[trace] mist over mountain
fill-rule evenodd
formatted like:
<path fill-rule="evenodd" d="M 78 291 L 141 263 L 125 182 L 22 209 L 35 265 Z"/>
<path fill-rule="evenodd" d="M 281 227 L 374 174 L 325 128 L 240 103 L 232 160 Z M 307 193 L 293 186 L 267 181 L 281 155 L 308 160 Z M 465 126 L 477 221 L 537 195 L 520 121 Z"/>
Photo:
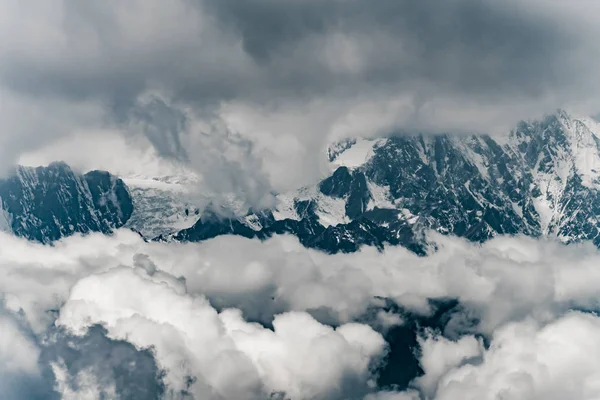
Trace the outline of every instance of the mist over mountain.
<path fill-rule="evenodd" d="M 586 241 L 599 245 L 600 175 L 600 125 L 590 118 L 576 118 L 562 110 L 539 121 L 521 123 L 506 136 L 468 135 L 400 135 L 374 140 L 352 140 L 330 146 L 326 155 L 333 173 L 315 185 L 277 195 L 276 207 L 255 212 L 241 209 L 215 209 L 210 204 L 202 211 L 186 196 L 185 187 L 195 184 L 184 176 L 162 180 L 133 181 L 132 187 L 106 173 L 92 172 L 83 176 L 84 184 L 62 163 L 34 169 L 19 168 L 17 176 L 6 182 L 2 193 L 4 213 L 11 225 L 7 228 L 18 235 L 48 243 L 74 233 L 101 232 L 108 233 L 122 225 L 136 230 L 149 240 L 200 241 L 227 234 L 263 239 L 279 234 L 293 234 L 306 246 L 331 253 L 356 251 L 364 245 L 382 248 L 388 245 L 400 245 L 422 255 L 432 249 L 425 237 L 430 230 L 465 238 L 471 241 L 483 242 L 498 235 L 522 235 L 536 237 L 555 237 L 566 243 Z M 20 198 L 20 209 L 8 201 Z M 46 234 L 43 225 L 53 226 Z"/>
<path fill-rule="evenodd" d="M 261 329 L 285 346 L 292 345 L 285 332 L 297 323 L 319 330 L 330 324 L 348 341 L 357 322 L 370 329 L 357 334 L 369 349 L 369 368 L 352 363 L 340 368 L 358 368 L 346 387 L 327 390 L 323 398 L 385 398 L 416 399 L 420 396 L 446 396 L 446 380 L 454 369 L 481 359 L 483 353 L 495 358 L 496 329 L 520 313 L 516 308 L 507 315 L 493 309 L 502 298 L 480 300 L 474 282 L 457 291 L 448 282 L 460 276 L 447 264 L 446 289 L 425 289 L 434 282 L 423 282 L 415 293 L 401 287 L 424 278 L 411 276 L 400 266 L 407 262 L 428 265 L 466 245 L 451 242 L 458 239 L 473 243 L 473 250 L 463 249 L 459 252 L 490 252 L 487 257 L 513 257 L 517 267 L 502 266 L 502 275 L 520 267 L 521 257 L 540 264 L 540 274 L 547 274 L 545 262 L 525 253 L 509 254 L 513 246 L 570 246 L 569 254 L 588 253 L 592 264 L 600 255 L 588 246 L 600 247 L 600 125 L 592 118 L 577 118 L 561 110 L 538 121 L 522 122 L 504 136 L 452 134 L 432 135 L 405 133 L 378 139 L 350 139 L 331 144 L 322 154 L 332 173 L 316 184 L 276 195 L 276 207 L 247 212 L 232 198 L 229 209 L 208 203 L 203 207 L 194 202 L 193 189 L 198 182 L 192 173 L 152 178 L 119 178 L 101 170 L 80 174 L 61 161 L 42 167 L 18 167 L 13 176 L 0 182 L 4 232 L 36 242 L 80 251 L 73 240 L 96 241 L 98 232 L 119 246 L 151 246 L 133 254 L 134 274 L 126 267 L 100 267 L 104 275 L 83 276 L 73 288 L 66 307 L 45 300 L 42 311 L 22 302 L 12 306 L 32 315 L 57 312 L 57 346 L 63 341 L 78 340 L 77 352 L 94 343 L 111 352 L 124 351 L 108 370 L 69 366 L 66 360 L 88 363 L 81 354 L 43 346 L 40 360 L 51 379 L 58 380 L 87 373 L 113 383 L 97 385 L 93 391 L 109 397 L 116 393 L 138 396 L 137 382 L 154 382 L 144 393 L 151 398 L 173 398 L 186 393 L 204 393 L 196 379 L 234 398 L 262 398 L 266 386 L 287 398 L 307 398 L 316 392 L 294 389 L 275 381 L 222 389 L 201 363 L 193 365 L 184 378 L 178 376 L 175 365 L 167 358 L 167 347 L 143 335 L 145 327 L 117 328 L 110 314 L 132 299 L 111 290 L 120 285 L 137 286 L 153 305 L 143 313 L 168 325 L 181 323 L 170 317 L 154 315 L 162 303 L 155 299 L 171 295 L 142 281 L 161 281 L 181 296 L 204 294 L 228 331 L 227 338 L 246 353 L 235 330 Z M 317 289 L 303 281 L 312 273 L 299 249 L 315 249 L 308 265 L 339 261 L 316 259 L 339 253 L 361 271 L 363 257 L 381 258 L 397 288 L 386 290 L 376 276 L 360 278 L 341 275 Z M 212 242 L 221 239 L 242 257 L 262 242 L 267 252 L 283 252 L 291 267 L 279 265 L 279 256 L 263 254 L 235 273 L 239 261 L 222 261 L 222 248 Z M 208 250 L 193 250 L 194 257 L 176 261 L 186 266 L 179 276 L 164 271 L 154 262 L 167 263 L 175 246 L 197 246 L 191 242 L 205 242 Z M 560 295 L 555 288 L 551 314 L 560 316 L 564 301 L 580 312 L 594 309 L 595 300 Z M 584 315 L 571 314 L 541 329 L 567 329 L 562 326 L 596 323 Z M 126 359 L 144 363 L 145 369 L 120 381 L 114 375 Z M 133 329 L 135 349 L 157 346 L 153 356 L 130 349 L 119 329 Z M 78 313 L 87 313 L 76 299 L 98 304 L 92 321 L 78 321 Z M 61 392 L 80 393 L 85 384 L 63 382 Z M 480 261 L 487 274 L 494 276 L 496 266 L 484 256 Z M 27 321 L 34 331 L 48 322 L 48 316 Z M 558 285 L 570 273 L 568 269 L 554 273 Z M 274 245 L 282 237 L 292 238 L 298 244 Z M 363 381 L 369 375 L 379 391 L 374 393 Z M 136 232 L 123 243 L 121 227 Z M 442 263 L 474 263 L 460 256 Z M 183 303 L 175 306 L 180 312 L 197 313 Z M 348 285 L 347 295 L 336 294 L 338 285 Z M 370 290 L 357 284 L 356 279 L 375 285 Z M 36 387 L 45 394 L 46 377 Z M 515 244 L 502 244 L 506 237 L 515 237 Z M 247 321 L 228 307 L 239 307 Z M 308 313 L 284 316 L 284 310 Z M 524 236 L 540 242 L 519 243 Z M 489 251 L 476 246 L 491 241 Z M 547 301 L 534 295 L 533 304 Z M 399 251 L 401 262 L 389 255 Z M 440 361 L 450 369 L 438 371 Z M 61 288 L 53 296 L 67 296 Z M 91 267 L 99 261 L 88 261 L 83 264 Z M 345 266 L 335 274 L 348 274 Z M 536 293 L 546 284 L 530 288 Z M 198 273 L 209 275 L 196 282 Z M 542 325 L 547 317 L 535 317 Z M 184 324 L 182 330 L 198 329 Z M 18 393 L 31 393 L 15 386 Z M 256 321 L 256 327 L 241 325 Z M 289 284 L 297 286 L 291 294 Z"/>
<path fill-rule="evenodd" d="M 600 2 L 588 0 L 284 0 L 0 0 L 0 398 L 14 400 L 155 400 L 596 400 L 600 398 L 600 75 Z"/>

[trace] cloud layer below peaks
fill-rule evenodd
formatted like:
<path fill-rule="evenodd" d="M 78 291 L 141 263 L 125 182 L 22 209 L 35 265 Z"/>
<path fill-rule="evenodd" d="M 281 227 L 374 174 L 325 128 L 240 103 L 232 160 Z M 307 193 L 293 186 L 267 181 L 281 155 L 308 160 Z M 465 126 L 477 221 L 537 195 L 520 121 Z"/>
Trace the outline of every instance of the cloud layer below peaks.
<path fill-rule="evenodd" d="M 113 236 L 94 235 L 66 238 L 50 248 L 0 233 L 0 288 L 3 300 L 4 337 L 14 338 L 0 347 L 6 377 L 16 375 L 37 385 L 12 386 L 17 392 L 25 387 L 51 388 L 65 398 L 91 393 L 125 393 L 133 389 L 117 379 L 113 367 L 100 371 L 89 362 L 73 368 L 75 356 L 99 340 L 98 350 L 119 356 L 146 367 L 134 380 L 150 379 L 165 396 L 186 394 L 198 398 L 260 398 L 277 393 L 292 399 L 328 398 L 409 399 L 419 395 L 433 399 L 490 398 L 499 393 L 508 398 L 595 398 L 597 369 L 594 339 L 600 322 L 593 312 L 598 307 L 600 278 L 597 268 L 600 252 L 591 245 L 569 245 L 527 238 L 497 238 L 480 246 L 452 237 L 435 237 L 439 250 L 428 257 L 418 257 L 401 248 L 388 248 L 382 253 L 368 247 L 353 255 L 330 255 L 303 248 L 294 237 L 275 237 L 264 242 L 225 236 L 197 244 L 145 243 L 132 232 L 120 231 Z M 423 376 L 416 378 L 404 393 L 377 386 L 377 371 L 387 360 L 386 331 L 406 323 L 410 315 L 427 315 L 434 311 L 430 299 L 456 299 L 460 303 L 440 330 L 421 331 L 417 349 Z M 394 302 L 401 308 L 385 308 L 383 299 Z M 60 345 L 65 341 L 76 343 L 72 348 Z"/>

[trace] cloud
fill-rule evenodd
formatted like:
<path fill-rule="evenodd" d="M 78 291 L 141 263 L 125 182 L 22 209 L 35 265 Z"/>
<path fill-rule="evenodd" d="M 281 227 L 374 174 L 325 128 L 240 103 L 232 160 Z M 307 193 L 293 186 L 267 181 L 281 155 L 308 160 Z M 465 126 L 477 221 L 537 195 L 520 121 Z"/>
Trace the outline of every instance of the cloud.
<path fill-rule="evenodd" d="M 39 0 L 25 7 L 20 1 L 8 0 L 0 8 L 0 38 L 0 51 L 0 88 L 3 104 L 0 140 L 5 169 L 23 153 L 40 149 L 57 138 L 101 130 L 146 136 L 161 157 L 189 160 L 217 193 L 223 186 L 250 204 L 262 204 L 266 200 L 256 193 L 284 190 L 313 182 L 327 172 L 320 155 L 326 142 L 346 136 L 371 136 L 401 131 L 488 132 L 507 129 L 520 119 L 536 117 L 560 107 L 594 115 L 599 108 L 595 85 L 599 80 L 595 63 L 599 58 L 595 2 L 578 0 L 567 5 L 558 2 L 530 1 L 453 0 L 448 2 L 383 0 L 374 5 L 362 0 L 335 0 L 330 2 L 255 0 L 245 2 L 202 0 L 105 2 L 91 6 L 68 0 L 52 5 Z M 224 150 L 232 156 L 219 159 L 215 154 Z M 218 168 L 208 168 L 216 160 Z"/>
<path fill-rule="evenodd" d="M 226 398 L 262 398 L 265 392 L 285 392 L 294 398 L 327 398 L 351 391 L 366 391 L 372 368 L 385 351 L 384 338 L 364 324 L 346 324 L 335 329 L 321 324 L 305 313 L 290 313 L 277 316 L 272 324 L 274 331 L 245 321 L 238 310 L 224 310 L 219 313 L 200 295 L 188 296 L 185 280 L 166 273 L 150 260 L 134 251 L 144 242 L 127 232 L 121 232 L 111 238 L 100 235 L 70 238 L 51 248 L 6 235 L 2 237 L 6 246 L 0 264 L 4 279 L 1 291 L 9 309 L 22 315 L 25 321 L 33 327 L 32 337 L 42 337 L 53 331 L 50 324 L 59 312 L 59 326 L 66 326 L 78 335 L 74 338 L 60 330 L 43 343 L 44 364 L 61 396 L 77 398 L 117 394 L 124 398 L 126 393 L 140 394 L 137 384 L 151 391 L 151 387 L 139 381 L 158 378 L 151 365 L 145 368 L 147 358 L 124 345 L 119 339 L 130 341 L 141 351 L 151 348 L 165 374 L 166 392 L 176 395 L 186 392 Z M 117 370 L 128 364 L 128 358 L 137 364 L 136 373 Z M 107 328 L 108 341 L 96 331 L 93 320 Z M 27 365 L 36 365 L 36 352 Z M 131 266 L 122 266 L 121 259 Z"/>
<path fill-rule="evenodd" d="M 597 398 L 599 394 L 598 335 L 600 320 L 597 315 L 572 312 L 548 324 L 540 324 L 530 319 L 506 325 L 495 332 L 489 348 L 484 352 L 480 363 L 462 365 L 452 369 L 438 380 L 434 398 L 440 400 L 465 399 L 561 399 L 570 398 L 583 400 Z M 439 342 L 426 342 L 424 346 L 427 352 L 431 346 L 440 346 Z M 458 345 L 444 342 L 448 352 Z M 463 357 L 470 354 L 463 352 Z M 443 358 L 437 362 L 445 362 Z"/>
<path fill-rule="evenodd" d="M 413 391 L 403 392 L 381 391 L 382 392 L 373 393 L 366 396 L 363 400 L 419 400 L 420 398 L 418 393 Z"/>
<path fill-rule="evenodd" d="M 163 382 L 166 394 L 190 393 L 229 398 L 262 397 L 265 393 L 284 392 L 293 398 L 337 398 L 353 391 L 357 396 L 401 396 L 393 387 L 377 388 L 377 368 L 388 348 L 379 330 L 388 338 L 396 326 L 409 323 L 414 314 L 427 315 L 433 311 L 429 299 L 458 299 L 458 305 L 447 312 L 436 330 L 425 334 L 418 343 L 420 362 L 425 375 L 413 381 L 411 387 L 427 397 L 450 396 L 454 382 L 441 392 L 440 385 L 456 372 L 484 365 L 494 352 L 494 344 L 510 326 L 533 326 L 536 332 L 559 323 L 570 310 L 594 311 L 598 309 L 598 250 L 590 244 L 566 246 L 558 242 L 518 237 L 500 237 L 479 245 L 453 237 L 433 236 L 439 250 L 427 257 L 418 257 L 400 247 L 391 247 L 382 252 L 367 247 L 354 254 L 330 255 L 302 247 L 294 237 L 278 236 L 263 242 L 228 235 L 200 243 L 179 244 L 146 243 L 133 233 L 119 230 L 114 236 L 93 235 L 68 237 L 50 248 L 0 233 L 0 290 L 7 315 L 17 315 L 27 353 L 30 366 L 40 357 L 41 387 L 55 386 L 60 393 L 74 394 L 132 390 L 116 380 L 112 367 L 103 370 L 92 368 L 98 355 L 91 348 L 117 348 L 127 341 L 135 347 L 122 349 L 129 358 L 145 363 L 144 374 L 130 380 Z M 68 346 L 60 344 L 91 336 L 99 323 L 106 330 L 96 347 L 80 344 L 78 352 L 69 355 Z M 57 317 L 59 332 L 68 339 L 41 340 L 52 332 Z M 69 368 L 88 348 L 90 357 L 76 369 Z M 148 365 L 145 351 L 156 356 L 156 367 Z M 492 346 L 485 350 L 478 340 L 482 336 Z M 164 371 L 163 381 L 158 380 L 159 371 Z"/>
<path fill-rule="evenodd" d="M 145 268 L 152 264 L 159 272 L 185 279 L 185 284 L 172 281 L 194 295 L 205 295 L 217 309 L 240 308 L 249 319 L 267 323 L 277 314 L 291 310 L 329 316 L 329 322 L 344 323 L 360 317 L 373 305 L 381 305 L 375 296 L 390 299 L 412 311 L 426 314 L 430 311 L 428 299 L 458 299 L 467 314 L 478 322 L 474 328 L 482 332 L 490 332 L 503 323 L 530 315 L 543 321 L 573 308 L 595 310 L 598 304 L 596 289 L 600 277 L 595 268 L 599 255 L 597 249 L 590 244 L 566 246 L 558 242 L 524 238 L 499 237 L 480 245 L 455 238 L 433 235 L 440 249 L 427 257 L 419 257 L 400 247 L 389 247 L 383 253 L 366 246 L 357 253 L 332 255 L 304 248 L 293 236 L 277 236 L 264 242 L 233 236 L 223 236 L 201 243 L 178 244 L 146 243 L 133 233 L 123 230 L 111 237 L 100 235 L 67 238 L 48 248 L 4 234 L 0 235 L 0 243 L 5 249 L 0 260 L 0 289 L 5 295 L 7 307 L 15 312 L 23 309 L 36 330 L 42 330 L 51 318 L 44 310 L 58 309 L 68 296 L 70 288 L 83 277 L 123 265 Z M 461 328 L 461 316 L 456 316 L 453 324 Z"/>
<path fill-rule="evenodd" d="M 0 390 L 4 398 L 28 398 L 37 399 L 47 395 L 51 386 L 45 386 L 42 377 L 42 372 L 38 362 L 41 351 L 34 337 L 18 317 L 3 310 L 0 316 Z"/>
<path fill-rule="evenodd" d="M 57 139 L 68 135 L 75 131 L 88 133 L 98 125 L 102 119 L 103 111 L 90 101 L 83 101 L 75 103 L 60 98 L 50 102 L 16 93 L 11 93 L 5 90 L 0 85 L 0 100 L 2 107 L 0 114 L 1 123 L 0 146 L 0 177 L 6 176 L 17 162 L 20 156 L 35 149 L 40 149 L 50 145 Z"/>
<path fill-rule="evenodd" d="M 420 346 L 421 352 L 420 363 L 425 373 L 420 377 L 415 380 L 415 384 L 427 398 L 434 398 L 439 380 L 443 376 L 450 371 L 468 362 L 481 357 L 483 350 L 483 344 L 472 336 L 465 336 L 456 341 L 451 341 L 443 337 L 428 332 L 426 338 L 420 338 Z"/>
<path fill-rule="evenodd" d="M 293 399 L 336 398 L 349 390 L 356 391 L 369 377 L 371 363 L 384 353 L 385 345 L 382 337 L 368 326 L 359 324 L 346 324 L 335 329 L 322 325 L 306 313 L 289 313 L 276 316 L 273 322 L 273 332 L 259 325 L 246 322 L 238 310 L 230 309 L 217 313 L 204 298 L 186 296 L 180 283 L 158 273 L 148 274 L 145 270 L 123 267 L 82 279 L 73 288 L 69 299 L 62 309 L 57 324 L 80 334 L 85 333 L 88 327 L 96 323 L 102 324 L 112 338 L 126 340 L 141 348 L 153 347 L 159 364 L 166 370 L 165 380 L 172 390 L 186 391 L 200 398 L 250 399 L 280 392 Z M 189 377 L 193 377 L 193 383 L 187 388 Z"/>
<path fill-rule="evenodd" d="M 3 340 L 0 344 L 0 357 L 2 361 L 4 373 L 9 373 L 22 372 L 34 375 L 39 373 L 37 362 L 39 355 L 39 350 L 34 342 L 26 336 L 22 329 L 14 319 L 6 315 L 2 315 L 1 319 L 2 335 Z"/>
<path fill-rule="evenodd" d="M 346 137 L 428 132 L 503 132 L 519 119 L 536 117 L 559 107 L 585 114 L 598 113 L 598 5 L 594 1 L 490 0 L 382 0 L 375 3 L 359 0 L 306 1 L 248 0 L 138 0 L 89 3 L 72 0 L 57 2 L 4 0 L 0 4 L 0 175 L 5 175 L 15 162 L 46 163 L 60 158 L 83 170 L 103 168 L 130 178 L 185 174 L 197 184 L 198 197 L 245 208 L 270 206 L 272 194 L 310 184 L 329 172 L 322 151 L 328 142 Z M 177 397 L 226 398 L 344 398 L 386 399 L 591 398 L 598 398 L 598 321 L 599 251 L 590 244 L 567 246 L 552 241 L 503 237 L 478 245 L 454 238 L 434 236 L 439 251 L 422 259 L 402 248 L 364 249 L 353 255 L 330 255 L 303 248 L 295 238 L 283 236 L 262 242 L 236 237 L 221 237 L 199 244 L 144 243 L 137 235 L 123 231 L 111 236 L 70 237 L 49 248 L 0 233 L 0 384 L 3 398 Z M 388 349 L 383 337 L 415 314 L 428 315 L 433 311 L 430 299 L 458 299 L 444 326 L 421 337 L 418 352 L 424 375 L 413 381 L 410 389 L 377 386 L 377 367 Z"/>
<path fill-rule="evenodd" d="M 236 237 L 221 237 L 198 244 L 177 245 L 177 257 L 163 247 L 151 245 L 139 250 L 174 274 L 185 277 L 189 292 L 206 294 L 217 307 L 241 307 L 250 318 L 268 321 L 273 314 L 290 309 L 320 313 L 325 309 L 334 321 L 345 322 L 361 316 L 370 305 L 379 304 L 375 296 L 392 299 L 397 303 L 418 313 L 429 313 L 428 299 L 459 299 L 467 318 L 477 320 L 476 329 L 487 334 L 503 323 L 530 315 L 542 320 L 550 319 L 572 308 L 595 310 L 599 300 L 594 290 L 600 277 L 596 272 L 598 250 L 591 244 L 567 246 L 557 242 L 525 238 L 499 237 L 483 244 L 474 244 L 456 238 L 432 235 L 440 249 L 427 257 L 419 257 L 400 247 L 388 247 L 383 254 L 368 246 L 356 253 L 331 256 L 321 252 L 305 249 L 292 237 L 277 237 L 263 242 Z M 451 325 L 464 328 L 463 315 L 457 315 Z"/>
<path fill-rule="evenodd" d="M 73 336 L 60 329 L 50 331 L 46 342 L 41 349 L 40 364 L 47 368 L 47 380 L 53 387 L 57 398 L 66 399 L 88 399 L 109 398 L 130 399 L 142 398 L 147 399 L 159 399 L 164 393 L 164 386 L 162 380 L 162 373 L 157 366 L 152 351 L 139 351 L 131 344 L 125 341 L 117 341 L 107 338 L 105 330 L 98 326 L 92 326 L 84 336 Z M 44 393 L 44 398 L 48 398 L 50 390 Z"/>

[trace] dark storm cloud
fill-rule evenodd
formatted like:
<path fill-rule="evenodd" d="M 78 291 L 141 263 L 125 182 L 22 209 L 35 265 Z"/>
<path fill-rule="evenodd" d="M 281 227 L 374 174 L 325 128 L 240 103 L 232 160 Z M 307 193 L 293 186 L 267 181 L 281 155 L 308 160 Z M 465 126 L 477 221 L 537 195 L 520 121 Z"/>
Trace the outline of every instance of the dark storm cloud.
<path fill-rule="evenodd" d="M 523 1 L 460 0 L 440 1 L 383 0 L 374 2 L 359 0 L 303 1 L 248 0 L 173 1 L 172 6 L 156 3 L 122 2 L 84 3 L 67 0 L 55 22 L 66 43 L 47 41 L 54 55 L 63 52 L 61 60 L 47 52 L 48 58 L 26 51 L 5 55 L 0 70 L 3 83 L 16 90 L 34 94 L 40 92 L 79 98 L 99 97 L 116 105 L 130 106 L 138 94 L 147 89 L 163 89 L 176 97 L 203 104 L 232 99 L 275 101 L 343 92 L 356 94 L 374 91 L 438 92 L 460 96 L 468 94 L 498 97 L 503 94 L 536 97 L 570 84 L 568 73 L 576 68 L 566 56 L 579 38 L 560 28 L 558 13 L 536 13 L 536 4 Z M 139 17 L 137 8 L 145 8 Z"/>
<path fill-rule="evenodd" d="M 340 11 L 339 2 L 299 1 L 280 2 L 276 1 L 256 1 L 240 2 L 233 0 L 218 1 L 208 0 L 206 4 L 207 10 L 214 13 L 222 22 L 235 30 L 238 35 L 242 38 L 245 50 L 256 59 L 263 61 L 285 47 L 294 45 L 310 34 L 323 34 L 330 30 L 336 30 L 336 12 Z"/>
<path fill-rule="evenodd" d="M 208 8 L 242 39 L 245 51 L 262 66 L 276 71 L 274 76 L 279 77 L 291 71 L 296 74 L 298 86 L 327 91 L 339 85 L 360 86 L 365 83 L 390 85 L 394 88 L 411 87 L 415 80 L 434 85 L 435 89 L 485 93 L 492 89 L 538 95 L 556 83 L 558 68 L 562 67 L 564 51 L 574 44 L 571 37 L 558 29 L 554 22 L 535 14 L 522 2 L 497 2 L 485 0 L 416 1 L 404 0 L 384 0 L 373 2 L 358 0 L 300 1 L 253 0 L 242 2 L 234 0 L 208 0 Z M 323 64 L 322 60 L 314 59 L 327 36 L 338 32 L 356 41 L 357 57 L 365 64 L 356 74 L 343 75 Z M 294 64 L 285 62 L 285 58 L 294 60 Z M 335 57 L 335 49 L 330 50 Z"/>
<path fill-rule="evenodd" d="M 0 131 L 0 171 L 17 159 L 19 154 L 42 147 L 63 136 L 100 127 L 132 134 L 142 131 L 161 156 L 189 161 L 208 182 L 225 182 L 228 188 L 250 180 L 260 192 L 281 191 L 316 182 L 324 173 L 318 156 L 327 143 L 350 136 L 373 136 L 401 131 L 458 132 L 503 132 L 521 119 L 536 117 L 562 107 L 580 114 L 598 113 L 600 74 L 594 64 L 600 60 L 599 47 L 594 39 L 600 32 L 593 18 L 600 9 L 598 2 L 575 0 L 568 3 L 540 0 L 377 0 L 245 0 L 141 0 L 90 2 L 67 0 L 60 2 L 6 0 L 0 4 Z M 200 131 L 209 134 L 210 142 L 234 155 L 224 163 L 226 171 L 204 168 L 214 157 L 206 157 L 204 139 L 189 138 Z M 153 97 L 163 99 L 168 108 L 159 108 L 144 100 Z M 239 136 L 246 147 L 227 139 Z M 220 193 L 222 184 L 212 189 Z"/>

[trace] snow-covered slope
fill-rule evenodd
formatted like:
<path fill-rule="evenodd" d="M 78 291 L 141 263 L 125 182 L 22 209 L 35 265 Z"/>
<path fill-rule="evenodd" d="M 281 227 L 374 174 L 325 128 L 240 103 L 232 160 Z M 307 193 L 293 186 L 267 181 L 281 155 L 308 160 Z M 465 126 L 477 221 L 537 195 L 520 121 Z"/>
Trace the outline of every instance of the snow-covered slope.
<path fill-rule="evenodd" d="M 328 154 L 331 166 L 336 167 L 345 166 L 349 168 L 355 168 L 365 164 L 374 154 L 374 149 L 385 144 L 386 140 L 384 139 L 373 140 L 361 139 L 352 139 L 354 140 L 333 144 L 328 149 Z"/>
<path fill-rule="evenodd" d="M 330 146 L 327 155 L 334 172 L 316 186 L 280 195 L 278 208 L 252 216 L 254 227 L 246 231 L 248 217 L 222 221 L 230 228 L 221 230 L 213 215 L 210 219 L 210 230 L 202 220 L 175 236 L 183 240 L 201 240 L 214 234 L 233 233 L 247 236 L 266 237 L 275 233 L 291 233 L 299 236 L 305 244 L 331 251 L 351 251 L 363 244 L 383 245 L 387 243 L 404 245 L 416 251 L 424 251 L 423 231 L 429 229 L 478 241 L 484 241 L 498 234 L 553 235 L 565 241 L 591 240 L 600 245 L 600 135 L 599 124 L 588 118 L 575 118 L 562 110 L 542 120 L 520 124 L 506 137 L 455 135 L 437 135 L 393 136 L 383 140 L 347 140 Z M 194 231 L 202 231 L 202 235 L 194 235 Z"/>
<path fill-rule="evenodd" d="M 210 194 L 197 194 L 198 178 L 186 169 L 160 177 L 130 176 L 122 181 L 106 173 L 94 171 L 84 175 L 75 174 L 65 163 L 56 163 L 44 168 L 19 168 L 14 177 L 0 183 L 0 193 L 3 211 L 0 215 L 0 229 L 12 231 L 19 235 L 46 242 L 77 232 L 108 232 L 123 225 L 141 232 L 145 237 L 166 240 L 197 241 L 225 234 L 264 238 L 277 234 L 294 234 L 303 244 L 330 252 L 357 250 L 361 245 L 403 245 L 422 255 L 428 248 L 424 233 L 431 229 L 477 241 L 484 241 L 498 234 L 539 236 L 550 235 L 567 242 L 589 240 L 600 246 L 600 125 L 592 119 L 573 117 L 561 111 L 540 121 L 522 122 L 509 134 L 503 137 L 456 135 L 406 135 L 377 140 L 347 140 L 330 146 L 327 153 L 332 173 L 316 185 L 278 195 L 275 209 L 241 212 L 232 198 L 232 216 L 224 217 L 209 207 L 200 212 L 201 204 L 210 204 Z"/>
<path fill-rule="evenodd" d="M 133 200 L 134 208 L 133 214 L 125 226 L 140 232 L 145 237 L 152 238 L 162 235 L 168 235 L 192 226 L 198 219 L 199 210 L 192 198 L 193 189 L 197 180 L 193 174 L 186 174 L 177 176 L 167 176 L 158 178 L 136 177 L 123 179 L 130 191 Z"/>

